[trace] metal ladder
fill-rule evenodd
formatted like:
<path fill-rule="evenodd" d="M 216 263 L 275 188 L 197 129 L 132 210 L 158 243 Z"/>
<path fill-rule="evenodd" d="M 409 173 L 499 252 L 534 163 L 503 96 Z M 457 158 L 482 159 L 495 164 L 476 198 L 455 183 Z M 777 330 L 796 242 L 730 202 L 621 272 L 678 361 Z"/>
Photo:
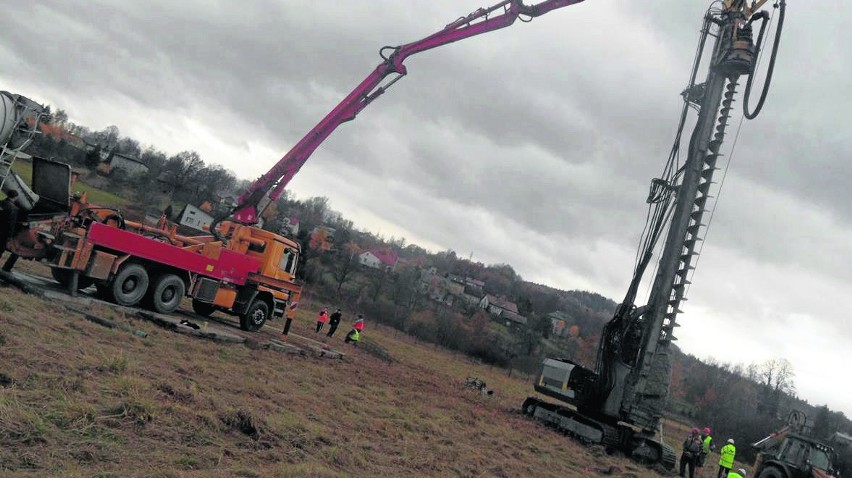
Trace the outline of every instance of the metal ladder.
<path fill-rule="evenodd" d="M 44 114 L 42 107 L 23 97 L 2 92 L 14 101 L 14 113 L 17 118 L 10 137 L 0 148 L 0 189 L 1 191 L 7 179 L 12 173 L 12 166 L 18 154 L 29 145 L 35 135 L 40 133 L 38 126 Z M 17 147 L 12 146 L 13 142 L 17 143 Z M 27 119 L 33 119 L 29 123 Z"/>

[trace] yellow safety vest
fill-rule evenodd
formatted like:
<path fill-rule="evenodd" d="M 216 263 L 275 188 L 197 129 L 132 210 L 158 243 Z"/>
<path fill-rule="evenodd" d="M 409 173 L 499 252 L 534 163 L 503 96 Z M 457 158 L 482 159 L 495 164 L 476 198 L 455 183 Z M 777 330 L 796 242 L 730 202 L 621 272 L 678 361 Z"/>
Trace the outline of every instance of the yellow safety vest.
<path fill-rule="evenodd" d="M 720 466 L 730 469 L 733 465 L 734 459 L 736 453 L 736 449 L 734 445 L 729 443 L 724 446 L 720 451 L 721 457 L 719 463 Z"/>
<path fill-rule="evenodd" d="M 706 436 L 703 442 L 703 451 L 705 454 L 709 454 L 711 448 L 712 438 L 710 435 Z"/>

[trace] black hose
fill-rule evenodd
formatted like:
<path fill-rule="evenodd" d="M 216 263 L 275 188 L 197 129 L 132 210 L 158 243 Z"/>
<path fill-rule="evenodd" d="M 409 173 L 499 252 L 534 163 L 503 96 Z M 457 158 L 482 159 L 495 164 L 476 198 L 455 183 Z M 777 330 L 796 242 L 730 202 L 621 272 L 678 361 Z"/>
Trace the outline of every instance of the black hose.
<path fill-rule="evenodd" d="M 749 76 L 744 95 L 743 104 L 743 111 L 745 118 L 750 120 L 756 118 L 762 109 L 766 98 L 773 74 L 774 67 L 784 22 L 786 5 L 786 0 L 781 0 L 780 5 L 780 14 L 769 65 L 767 75 L 761 95 L 757 105 L 751 114 L 748 110 L 749 99 L 752 86 L 752 82 L 756 72 L 754 70 Z M 757 42 L 757 47 L 759 50 L 764 31 L 762 27 Z M 754 61 L 757 62 L 757 54 Z"/>
<path fill-rule="evenodd" d="M 218 233 L 217 228 L 218 224 L 229 217 L 236 210 L 231 208 L 230 212 L 217 216 L 213 221 L 210 226 L 210 232 L 216 240 L 221 242 L 224 244 L 226 243 L 225 239 L 222 235 Z"/>

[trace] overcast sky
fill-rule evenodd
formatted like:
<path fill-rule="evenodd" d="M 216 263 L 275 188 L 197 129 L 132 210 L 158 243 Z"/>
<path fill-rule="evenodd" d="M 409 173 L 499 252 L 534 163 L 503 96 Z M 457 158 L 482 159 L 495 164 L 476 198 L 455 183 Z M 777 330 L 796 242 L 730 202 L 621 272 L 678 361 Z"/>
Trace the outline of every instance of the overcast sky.
<path fill-rule="evenodd" d="M 659 175 L 671 144 L 706 2 L 667 0 L 640 2 L 589 0 L 534 20 L 417 55 L 407 60 L 409 75 L 323 144 L 290 185 L 297 197 L 328 196 L 333 207 L 365 230 L 401 237 L 433 250 L 450 249 L 484 263 L 510 263 L 525 279 L 563 289 L 589 289 L 620 301 L 626 290 L 646 212 L 645 198 L 650 179 Z M 102 0 L 86 2 L 5 2 L 0 27 L 0 88 L 67 110 L 72 121 L 97 129 L 116 124 L 123 134 L 170 153 L 197 150 L 206 162 L 221 164 L 250 179 L 265 172 L 379 63 L 378 48 L 411 42 L 486 4 L 481 0 L 293 0 L 238 2 L 200 0 L 127 2 Z M 679 319 L 679 344 L 688 354 L 745 364 L 783 357 L 793 362 L 800 397 L 852 414 L 851 387 L 841 371 L 852 362 L 852 321 L 845 317 L 846 299 L 852 297 L 852 205 L 849 181 L 852 62 L 848 50 L 852 37 L 844 25 L 852 15 L 852 3 L 791 1 L 772 88 L 762 115 L 743 124 L 693 282 Z M 735 133 L 738 115 L 728 130 Z"/>

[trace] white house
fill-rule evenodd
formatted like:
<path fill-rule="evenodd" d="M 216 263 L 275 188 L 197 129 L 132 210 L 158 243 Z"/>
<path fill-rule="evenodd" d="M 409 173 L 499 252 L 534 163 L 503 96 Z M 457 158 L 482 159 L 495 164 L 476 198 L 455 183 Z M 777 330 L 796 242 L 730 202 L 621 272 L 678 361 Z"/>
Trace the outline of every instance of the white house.
<path fill-rule="evenodd" d="M 189 204 L 184 207 L 179 216 L 178 223 L 198 230 L 203 231 L 212 224 L 214 218 L 209 214 L 198 208 Z"/>
<path fill-rule="evenodd" d="M 393 252 L 386 253 L 375 250 L 365 252 L 359 255 L 359 263 L 367 267 L 378 269 L 393 270 L 398 262 L 398 256 Z"/>
<path fill-rule="evenodd" d="M 294 217 L 287 217 L 283 218 L 279 234 L 294 236 L 298 235 L 300 222 L 298 217 L 292 216 Z"/>

